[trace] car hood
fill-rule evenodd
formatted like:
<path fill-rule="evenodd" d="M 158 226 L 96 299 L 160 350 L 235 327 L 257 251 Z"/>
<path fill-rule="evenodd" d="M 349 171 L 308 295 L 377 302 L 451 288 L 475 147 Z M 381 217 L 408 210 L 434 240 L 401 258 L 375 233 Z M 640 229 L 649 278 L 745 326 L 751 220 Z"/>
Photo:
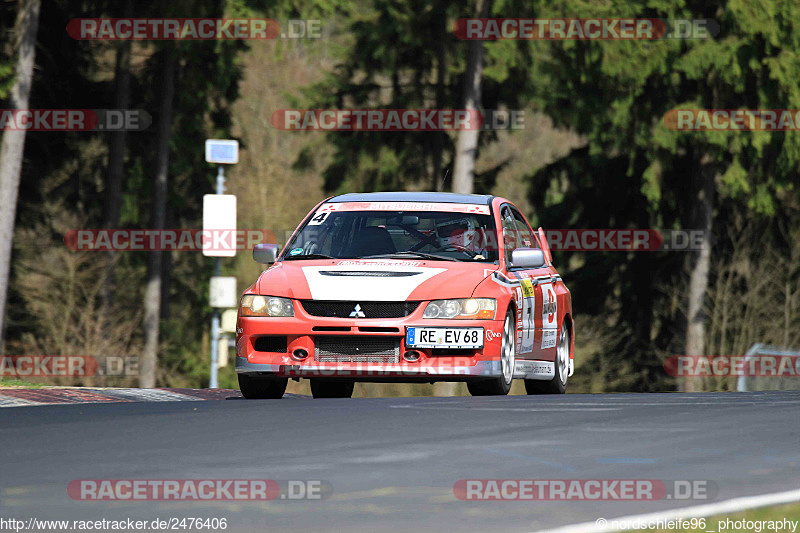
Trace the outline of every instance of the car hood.
<path fill-rule="evenodd" d="M 439 261 L 374 260 L 314 260 L 280 262 L 263 272 L 253 288 L 260 294 L 298 299 L 331 300 L 392 301 L 419 301 L 423 300 L 470 297 L 479 283 L 499 267 L 493 264 Z"/>

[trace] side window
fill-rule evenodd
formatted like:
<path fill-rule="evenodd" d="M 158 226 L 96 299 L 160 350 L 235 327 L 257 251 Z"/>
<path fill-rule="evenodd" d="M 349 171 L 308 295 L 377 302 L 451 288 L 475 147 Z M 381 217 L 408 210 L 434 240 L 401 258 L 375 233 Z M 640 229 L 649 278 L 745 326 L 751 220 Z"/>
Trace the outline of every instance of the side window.
<path fill-rule="evenodd" d="M 522 216 L 518 211 L 511 209 L 512 212 L 517 231 L 517 242 L 519 247 L 539 248 L 537 240 Z"/>
<path fill-rule="evenodd" d="M 511 261 L 511 252 L 518 247 L 517 238 L 517 232 L 516 223 L 509 207 L 504 206 L 501 211 L 503 239 L 505 250 L 505 258 L 507 263 Z"/>

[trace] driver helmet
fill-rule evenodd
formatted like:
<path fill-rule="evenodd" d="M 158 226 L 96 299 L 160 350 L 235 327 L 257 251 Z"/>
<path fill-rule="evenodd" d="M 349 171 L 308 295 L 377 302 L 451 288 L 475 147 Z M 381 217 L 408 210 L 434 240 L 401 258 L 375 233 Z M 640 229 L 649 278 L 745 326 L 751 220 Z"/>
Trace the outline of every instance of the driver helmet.
<path fill-rule="evenodd" d="M 472 250 L 478 245 L 478 232 L 476 228 L 476 223 L 473 217 L 462 217 L 464 218 L 446 219 L 437 222 L 436 227 L 436 233 L 439 245 L 443 248 L 451 246 L 455 246 Z"/>

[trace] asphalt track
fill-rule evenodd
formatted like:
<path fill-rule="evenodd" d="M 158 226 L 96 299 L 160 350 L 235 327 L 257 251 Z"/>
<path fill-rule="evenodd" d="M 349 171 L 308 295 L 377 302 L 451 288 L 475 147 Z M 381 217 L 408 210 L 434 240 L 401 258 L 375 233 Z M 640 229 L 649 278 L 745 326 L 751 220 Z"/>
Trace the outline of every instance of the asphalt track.
<path fill-rule="evenodd" d="M 575 395 L 539 397 L 354 399 L 350 400 L 314 400 L 303 397 L 261 401 L 242 400 L 92 404 L 0 408 L 0 517 L 55 519 L 147 519 L 175 517 L 226 517 L 229 531 L 533 531 L 589 521 L 705 503 L 694 501 L 464 501 L 454 498 L 453 484 L 462 479 L 608 479 L 711 480 L 720 488 L 716 500 L 795 489 L 800 485 L 800 391 L 751 393 Z M 333 496 L 324 500 L 252 502 L 149 501 L 88 502 L 71 500 L 65 489 L 72 479 L 290 479 L 327 480 L 333 487 Z"/>

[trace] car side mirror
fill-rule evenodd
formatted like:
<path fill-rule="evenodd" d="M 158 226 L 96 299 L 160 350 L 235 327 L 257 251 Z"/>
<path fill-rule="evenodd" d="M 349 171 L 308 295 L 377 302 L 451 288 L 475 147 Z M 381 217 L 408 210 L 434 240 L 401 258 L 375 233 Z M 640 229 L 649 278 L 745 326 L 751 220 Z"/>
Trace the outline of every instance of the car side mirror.
<path fill-rule="evenodd" d="M 261 244 L 256 244 L 253 250 L 253 257 L 254 261 L 260 264 L 270 264 L 275 263 L 279 251 L 277 244 L 259 243 Z"/>
<path fill-rule="evenodd" d="M 512 251 L 511 258 L 511 262 L 510 266 L 516 268 L 538 268 L 546 266 L 544 253 L 542 249 L 534 248 L 524 248 L 520 247 Z"/>

